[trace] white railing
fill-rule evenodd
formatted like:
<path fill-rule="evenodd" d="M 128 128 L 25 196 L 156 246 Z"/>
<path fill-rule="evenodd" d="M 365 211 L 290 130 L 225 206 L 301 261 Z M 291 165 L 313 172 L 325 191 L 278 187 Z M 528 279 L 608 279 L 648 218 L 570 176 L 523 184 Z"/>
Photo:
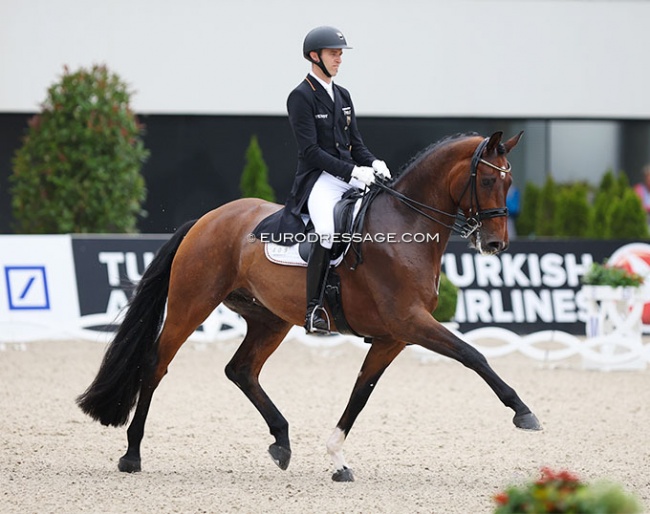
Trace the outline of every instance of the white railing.
<path fill-rule="evenodd" d="M 604 370 L 627 369 L 645 369 L 650 360 L 650 344 L 644 344 L 641 339 L 622 334 L 606 334 L 593 337 L 577 337 L 562 331 L 553 330 L 541 331 L 525 335 L 520 335 L 503 328 L 488 327 L 477 329 L 461 334 L 453 324 L 446 324 L 449 329 L 489 358 L 499 357 L 514 353 L 518 353 L 535 360 L 547 363 L 555 362 L 578 356 L 582 358 L 583 367 Z M 115 325 L 121 321 L 120 316 L 99 315 L 81 317 L 76 325 L 33 326 L 4 324 L 0 329 L 0 351 L 10 349 L 25 350 L 30 341 L 79 339 L 107 343 L 112 335 L 111 331 L 97 331 L 96 326 Z M 199 329 L 188 340 L 200 348 L 209 344 L 243 337 L 246 332 L 246 323 L 242 318 L 221 304 Z M 314 348 L 332 348 L 342 344 L 352 344 L 362 348 L 368 347 L 361 338 L 338 334 L 327 336 L 307 335 L 302 327 L 293 327 L 287 337 Z M 425 362 L 441 360 L 445 357 L 413 344 L 405 350 Z"/>

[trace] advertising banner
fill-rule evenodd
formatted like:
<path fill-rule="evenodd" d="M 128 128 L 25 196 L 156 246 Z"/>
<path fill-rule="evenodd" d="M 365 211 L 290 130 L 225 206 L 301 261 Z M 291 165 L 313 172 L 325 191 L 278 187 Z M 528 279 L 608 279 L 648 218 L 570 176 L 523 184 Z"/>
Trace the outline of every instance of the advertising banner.
<path fill-rule="evenodd" d="M 116 317 L 127 303 L 132 292 L 157 251 L 169 237 L 164 235 L 107 236 L 103 237 L 95 235 L 91 236 L 73 235 L 72 240 L 72 248 L 80 307 L 81 317 L 92 315 L 105 315 L 107 323 Z"/>
<path fill-rule="evenodd" d="M 69 235 L 26 236 L 22 235 L 0 235 L 0 341 L 21 341 L 28 332 L 31 339 L 69 338 L 79 318 L 79 307 L 75 275 Z"/>
<path fill-rule="evenodd" d="M 153 259 L 157 251 L 169 239 L 169 235 L 118 235 L 96 236 L 72 235 L 72 247 L 80 308 L 80 317 L 79 324 L 86 337 L 92 337 L 98 340 L 108 340 L 120 322 L 126 306 L 144 272 Z M 230 311 L 223 306 L 219 306 L 215 311 L 189 339 L 198 342 L 205 342 L 241 336 L 243 324 L 236 314 Z"/>
<path fill-rule="evenodd" d="M 581 278 L 589 269 L 593 262 L 600 262 L 611 257 L 616 251 L 629 245 L 628 241 L 586 240 L 513 240 L 506 252 L 490 256 L 480 255 L 468 246 L 466 241 L 451 241 L 443 260 L 443 270 L 452 282 L 460 288 L 458 305 L 455 318 L 461 332 L 487 326 L 502 327 L 518 333 L 529 333 L 541 330 L 560 330 L 574 334 L 585 334 L 585 306 L 580 294 Z"/>

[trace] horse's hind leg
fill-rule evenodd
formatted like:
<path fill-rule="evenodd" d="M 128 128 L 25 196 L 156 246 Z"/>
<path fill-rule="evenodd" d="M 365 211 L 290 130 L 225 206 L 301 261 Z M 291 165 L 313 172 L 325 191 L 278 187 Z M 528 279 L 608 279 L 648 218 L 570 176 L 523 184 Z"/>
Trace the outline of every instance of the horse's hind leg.
<path fill-rule="evenodd" d="M 118 463 L 118 470 L 125 472 L 136 472 L 141 470 L 141 459 L 140 448 L 144 433 L 144 427 L 154 392 L 167 371 L 169 365 L 179 349 L 187 339 L 209 315 L 216 306 L 211 301 L 200 301 L 192 300 L 181 313 L 179 307 L 170 307 L 168 311 L 168 316 L 158 339 L 156 361 L 149 363 L 149 369 L 144 371 L 138 402 L 132 419 L 127 431 L 128 448 L 126 452 L 120 459 Z"/>
<path fill-rule="evenodd" d="M 291 325 L 258 304 L 254 304 L 244 295 L 236 297 L 231 294 L 226 304 L 244 317 L 248 325 L 247 333 L 240 346 L 225 369 L 226 376 L 238 386 L 259 412 L 266 422 L 275 440 L 268 450 L 273 460 L 281 469 L 286 470 L 290 462 L 291 454 L 288 423 L 260 385 L 259 380 L 259 375 L 264 364 L 281 343 L 291 327 Z"/>
<path fill-rule="evenodd" d="M 132 473 L 141 471 L 141 458 L 140 449 L 141 443 L 144 433 L 144 427 L 151 402 L 152 396 L 162 377 L 155 379 L 155 373 L 152 369 L 145 372 L 135 412 L 127 431 L 128 448 L 126 452 L 120 459 L 118 463 L 118 469 L 123 472 L 127 472 Z"/>
<path fill-rule="evenodd" d="M 346 463 L 342 450 L 343 444 L 357 417 L 366 404 L 380 377 L 389 365 L 405 347 L 404 343 L 396 341 L 374 341 L 365 359 L 355 384 L 346 408 L 335 429 L 327 442 L 327 450 L 335 466 L 336 470 L 331 479 L 340 482 L 347 482 L 354 481 L 353 473 Z"/>

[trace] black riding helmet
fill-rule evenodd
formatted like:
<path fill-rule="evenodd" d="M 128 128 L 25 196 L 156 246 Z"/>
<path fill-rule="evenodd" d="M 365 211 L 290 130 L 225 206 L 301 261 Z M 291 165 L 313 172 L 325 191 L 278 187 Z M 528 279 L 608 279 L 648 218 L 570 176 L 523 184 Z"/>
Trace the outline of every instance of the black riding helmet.
<path fill-rule="evenodd" d="M 320 58 L 322 49 L 352 49 L 352 47 L 348 46 L 344 35 L 336 28 L 328 26 L 321 26 L 311 30 L 305 37 L 303 45 L 303 54 L 306 59 L 318 65 L 327 77 L 331 77 L 331 75 L 322 62 L 322 58 L 316 63 L 310 57 L 309 52 L 316 51 Z"/>

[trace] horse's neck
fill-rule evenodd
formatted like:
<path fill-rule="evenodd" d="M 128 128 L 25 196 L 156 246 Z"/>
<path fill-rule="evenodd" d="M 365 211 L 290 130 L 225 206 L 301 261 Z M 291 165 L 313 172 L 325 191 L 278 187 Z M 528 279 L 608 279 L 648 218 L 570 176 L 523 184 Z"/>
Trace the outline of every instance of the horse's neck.
<path fill-rule="evenodd" d="M 448 227 L 454 220 L 433 212 L 418 208 L 432 218 L 440 220 L 443 224 L 435 222 L 415 210 L 393 195 L 383 194 L 375 199 L 367 217 L 365 227 L 369 234 L 384 237 L 385 244 L 373 245 L 379 266 L 374 272 L 383 273 L 391 263 L 405 267 L 416 274 L 423 284 L 432 284 L 438 279 L 442 257 L 449 241 L 451 231 Z M 391 244 L 391 241 L 403 242 L 408 244 Z M 425 199 L 420 197 L 417 201 Z"/>
<path fill-rule="evenodd" d="M 436 159 L 432 156 L 428 156 L 408 169 L 395 183 L 394 189 L 407 198 L 436 210 L 455 215 L 457 206 L 450 194 L 449 178 L 448 174 L 451 166 L 446 159 Z M 436 211 L 423 209 L 428 214 L 433 215 Z M 433 217 L 443 220 L 448 216 L 441 215 Z M 454 221 L 449 217 L 448 222 Z"/>
<path fill-rule="evenodd" d="M 370 224 L 366 226 L 372 231 L 394 234 L 400 240 L 405 234 L 415 242 L 424 238 L 430 244 L 416 244 L 422 252 L 430 253 L 429 258 L 433 260 L 440 257 L 447 245 L 455 219 L 456 206 L 449 192 L 448 180 L 443 170 L 425 169 L 428 164 L 425 160 L 417 167 L 409 170 L 396 181 L 393 188 L 400 195 L 383 194 L 376 199 L 370 213 Z"/>

